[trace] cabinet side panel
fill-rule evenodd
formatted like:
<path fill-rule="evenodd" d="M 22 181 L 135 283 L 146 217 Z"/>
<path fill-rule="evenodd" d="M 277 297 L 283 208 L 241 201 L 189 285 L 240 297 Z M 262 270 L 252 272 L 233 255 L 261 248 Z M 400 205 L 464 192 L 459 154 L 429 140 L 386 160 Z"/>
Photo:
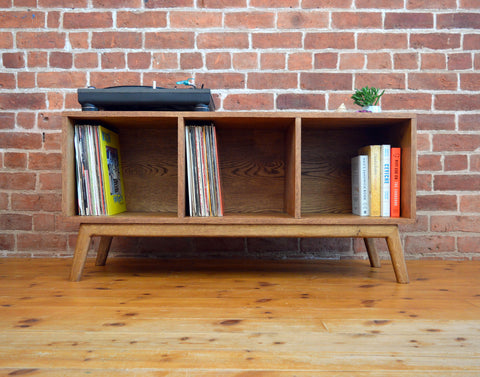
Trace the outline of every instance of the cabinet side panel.
<path fill-rule="evenodd" d="M 294 123 L 288 130 L 286 140 L 286 184 L 285 207 L 288 214 L 296 218 L 300 218 L 301 214 L 301 118 L 296 118 Z"/>
<path fill-rule="evenodd" d="M 178 174 L 178 187 L 177 191 L 178 199 L 178 206 L 177 211 L 178 217 L 183 218 L 186 216 L 186 177 L 185 152 L 185 122 L 183 117 L 179 117 L 178 122 Z"/>
<path fill-rule="evenodd" d="M 72 120 L 67 117 L 63 117 L 62 128 L 62 211 L 64 216 L 75 216 L 77 211 L 76 188 L 75 167 L 74 135 L 74 125 Z"/>

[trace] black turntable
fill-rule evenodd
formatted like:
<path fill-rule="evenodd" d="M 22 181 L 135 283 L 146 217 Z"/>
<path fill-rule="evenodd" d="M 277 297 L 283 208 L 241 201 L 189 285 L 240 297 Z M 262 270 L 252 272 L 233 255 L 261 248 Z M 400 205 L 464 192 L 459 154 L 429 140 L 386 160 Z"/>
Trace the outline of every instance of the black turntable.
<path fill-rule="evenodd" d="M 110 87 L 99 89 L 93 87 L 81 89 L 78 89 L 78 101 L 82 106 L 82 111 L 96 111 L 100 110 L 123 111 L 148 111 L 215 111 L 215 106 L 211 94 L 210 89 L 197 88 L 187 80 L 176 84 L 182 84 L 190 86 L 189 88 L 175 88 L 171 89 L 152 86 L 122 86 Z"/>

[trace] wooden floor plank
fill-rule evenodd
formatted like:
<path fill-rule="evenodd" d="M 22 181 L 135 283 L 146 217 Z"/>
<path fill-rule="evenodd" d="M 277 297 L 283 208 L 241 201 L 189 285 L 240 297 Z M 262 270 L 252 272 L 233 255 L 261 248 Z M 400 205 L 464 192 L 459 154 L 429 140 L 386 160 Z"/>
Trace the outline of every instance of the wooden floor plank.
<path fill-rule="evenodd" d="M 380 269 L 371 269 L 366 261 L 291 261 L 171 261 L 125 260 L 113 258 L 105 267 L 96 267 L 93 260 L 88 261 L 83 280 L 75 284 L 67 280 L 71 261 L 60 259 L 0 259 L 0 375 L 65 376 L 93 375 L 98 376 L 234 377 L 413 376 L 480 376 L 480 262 L 410 261 L 408 265 L 411 283 L 407 285 L 396 284 L 387 263 Z"/>

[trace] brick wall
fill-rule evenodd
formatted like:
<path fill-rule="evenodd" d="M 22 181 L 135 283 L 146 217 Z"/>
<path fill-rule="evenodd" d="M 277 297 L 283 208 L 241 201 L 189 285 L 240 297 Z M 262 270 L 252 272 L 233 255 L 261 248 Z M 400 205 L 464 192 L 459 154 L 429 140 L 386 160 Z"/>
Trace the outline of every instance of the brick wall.
<path fill-rule="evenodd" d="M 408 258 L 479 259 L 480 248 L 480 0 L 81 0 L 0 0 L 0 255 L 59 256 L 72 254 L 77 229 L 63 219 L 60 212 L 61 193 L 60 112 L 78 108 L 75 89 L 92 85 L 98 87 L 125 84 L 149 85 L 155 80 L 159 86 L 171 87 L 175 81 L 191 77 L 213 89 L 218 110 L 334 110 L 343 102 L 351 111 L 355 108 L 349 98 L 354 88 L 371 85 L 387 89 L 382 104 L 384 111 L 410 111 L 418 113 L 418 221 L 414 226 L 402 227 L 402 238 Z M 319 258 L 365 257 L 359 240 L 236 239 L 214 241 L 189 239 L 175 240 L 129 239 L 115 241 L 113 248 L 119 252 L 134 254 L 162 253 L 173 256 L 192 253 Z"/>

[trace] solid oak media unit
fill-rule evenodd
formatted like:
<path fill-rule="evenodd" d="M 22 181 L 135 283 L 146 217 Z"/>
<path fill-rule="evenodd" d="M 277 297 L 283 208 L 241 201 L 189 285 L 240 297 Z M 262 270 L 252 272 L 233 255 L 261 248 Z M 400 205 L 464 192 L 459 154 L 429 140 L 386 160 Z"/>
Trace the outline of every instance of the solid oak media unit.
<path fill-rule="evenodd" d="M 416 115 L 402 113 L 308 112 L 157 112 L 143 111 L 101 112 L 67 112 L 63 114 L 63 195 L 62 204 L 63 214 L 79 224 L 79 231 L 75 249 L 70 279 L 80 281 L 92 237 L 99 237 L 96 265 L 105 265 L 112 239 L 117 236 L 158 237 L 352 237 L 364 238 L 371 266 L 380 268 L 380 261 L 373 238 L 386 238 L 397 282 L 409 283 L 398 226 L 415 222 L 416 158 Z M 74 139 L 74 124 L 83 121 L 96 121 L 116 129 L 119 133 L 127 211 L 114 216 L 78 216 L 76 196 Z M 381 217 L 363 217 L 351 214 L 351 161 L 360 147 L 373 144 L 390 144 L 401 148 L 401 214 L 399 218 Z M 212 120 L 216 127 L 225 216 L 220 217 L 191 217 L 187 215 L 185 140 L 185 123 L 191 120 Z"/>

